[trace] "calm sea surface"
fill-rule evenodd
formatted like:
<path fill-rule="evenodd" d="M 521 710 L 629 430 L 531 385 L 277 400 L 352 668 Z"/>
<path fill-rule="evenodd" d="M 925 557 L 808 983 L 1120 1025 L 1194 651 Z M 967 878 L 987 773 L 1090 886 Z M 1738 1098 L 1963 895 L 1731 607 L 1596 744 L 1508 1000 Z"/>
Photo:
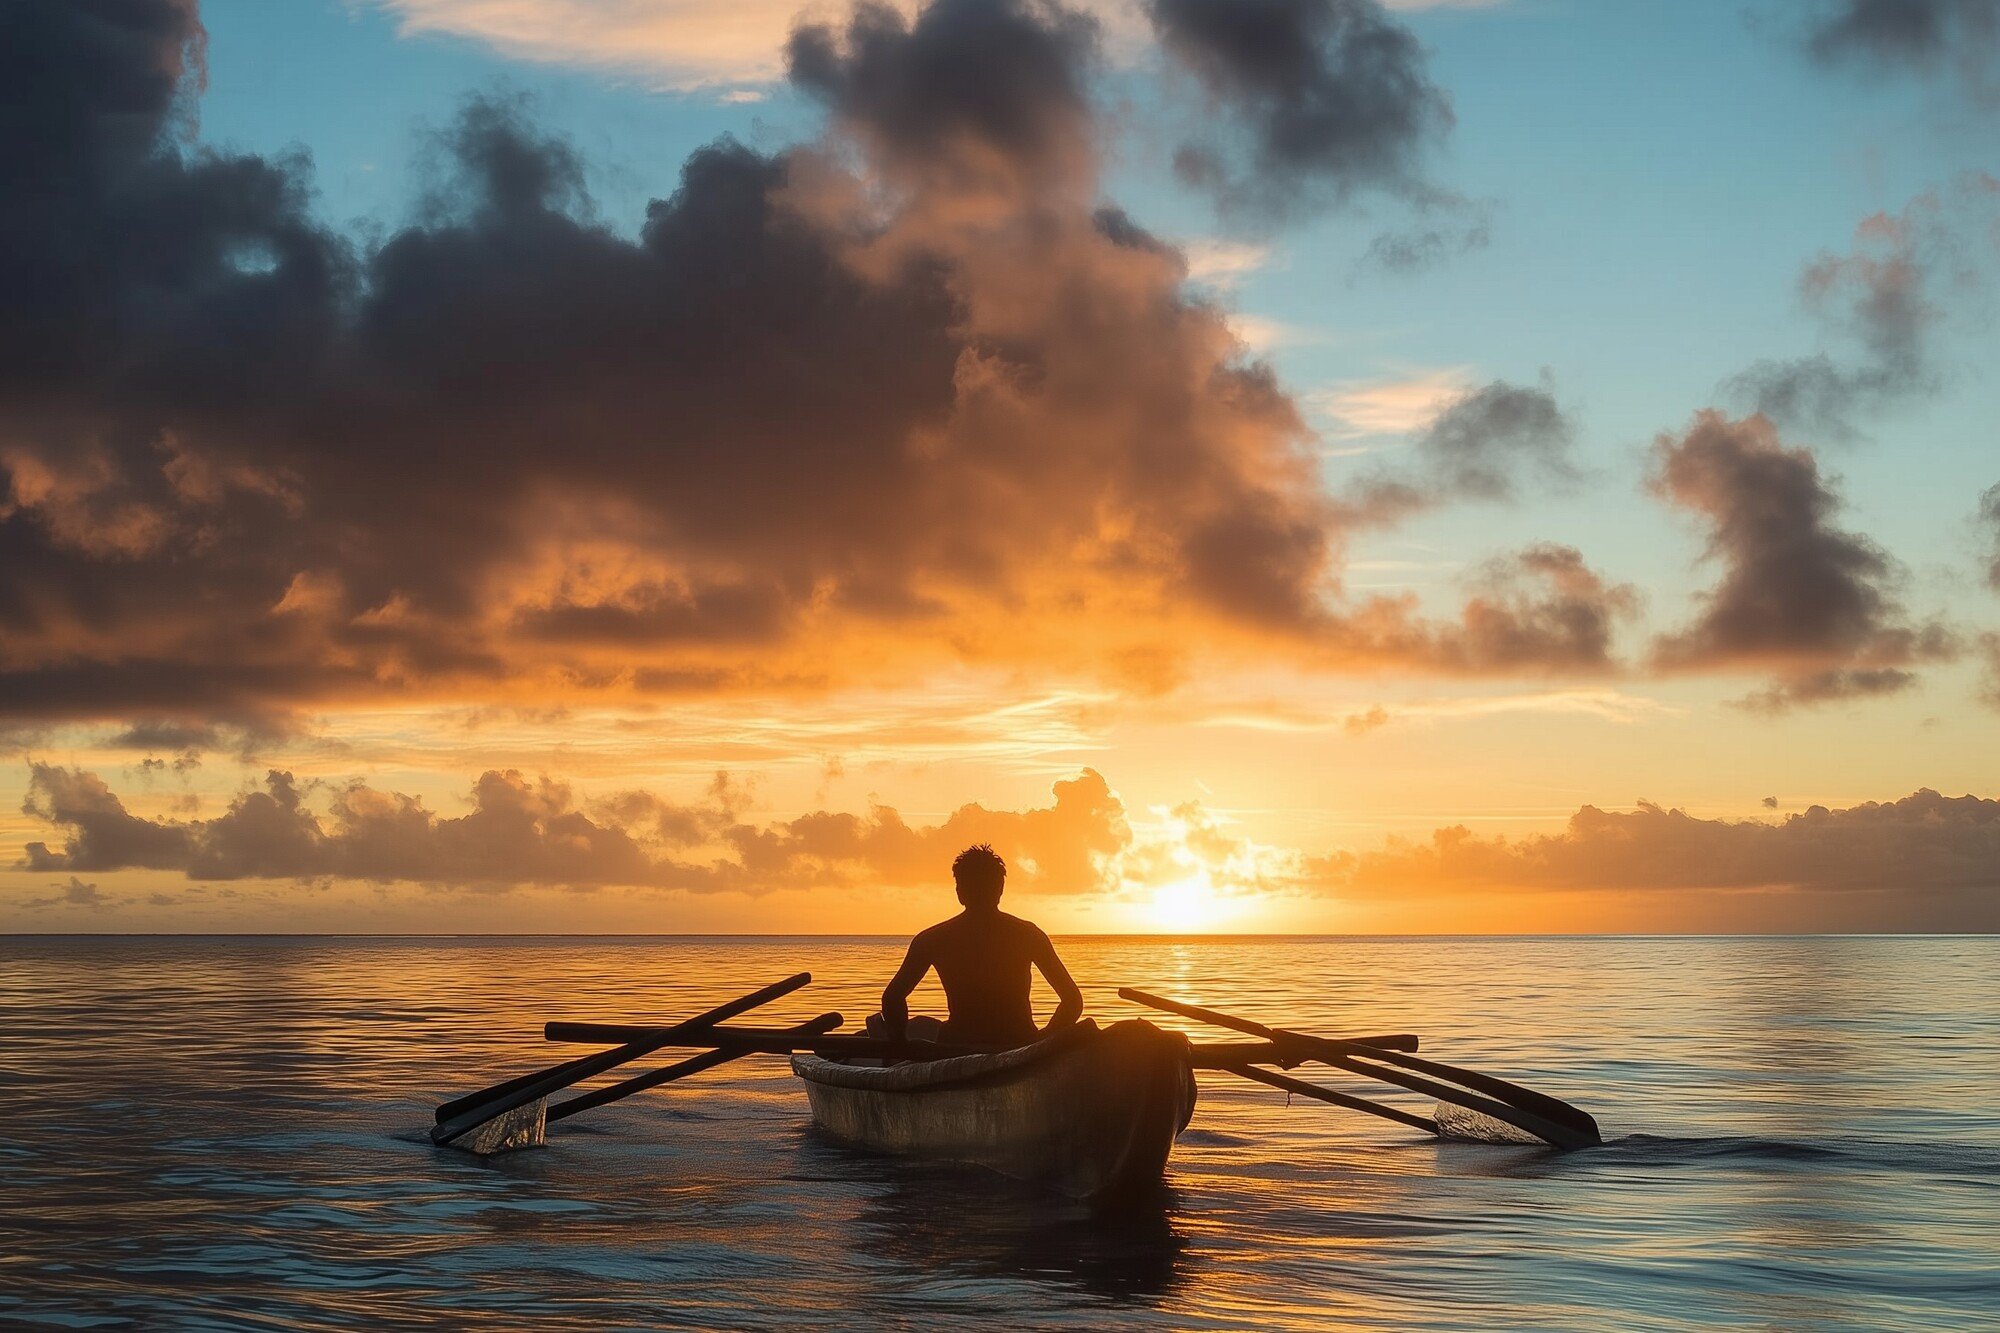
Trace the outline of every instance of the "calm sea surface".
<path fill-rule="evenodd" d="M 484 1161 L 430 1146 L 424 1133 L 437 1100 L 578 1052 L 538 1040 L 545 1018 L 670 1020 L 808 967 L 819 980 L 767 1011 L 770 1019 L 869 1013 L 901 942 L 869 939 L 320 939 L 240 938 L 0 938 L 0 1325 L 122 1328 L 460 1327 L 477 1321 L 524 1328 L 1048 1327 L 1463 1329 L 2000 1329 L 2000 939 L 1071 939 L 1060 944 L 1100 1020 L 1130 1012 L 1112 993 L 1125 983 L 1326 1033 L 1415 1030 L 1432 1057 L 1512 1075 L 1591 1109 L 1611 1142 L 1580 1154 L 1426 1141 L 1388 1123 L 1210 1074 L 1158 1206 L 1110 1224 L 981 1173 L 872 1160 L 817 1138 L 782 1059 L 752 1058 L 561 1124 L 545 1149 Z"/>

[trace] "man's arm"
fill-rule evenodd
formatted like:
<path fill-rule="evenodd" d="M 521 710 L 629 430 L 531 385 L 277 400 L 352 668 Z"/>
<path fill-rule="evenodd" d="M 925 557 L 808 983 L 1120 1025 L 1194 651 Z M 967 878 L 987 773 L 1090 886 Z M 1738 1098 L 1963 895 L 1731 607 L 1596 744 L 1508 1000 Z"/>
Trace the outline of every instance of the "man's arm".
<path fill-rule="evenodd" d="M 1083 1000 L 1079 989 L 1045 933 L 1037 929 L 1035 935 L 1033 962 L 1058 997 L 1058 1005 L 1042 1032 L 1053 1033 L 1075 1023 L 1082 1013 Z"/>
<path fill-rule="evenodd" d="M 932 963 L 925 934 L 920 934 L 913 939 L 902 964 L 885 989 L 882 997 L 881 1010 L 886 1038 L 893 1041 L 903 1040 L 908 1014 L 907 999 L 928 971 Z"/>

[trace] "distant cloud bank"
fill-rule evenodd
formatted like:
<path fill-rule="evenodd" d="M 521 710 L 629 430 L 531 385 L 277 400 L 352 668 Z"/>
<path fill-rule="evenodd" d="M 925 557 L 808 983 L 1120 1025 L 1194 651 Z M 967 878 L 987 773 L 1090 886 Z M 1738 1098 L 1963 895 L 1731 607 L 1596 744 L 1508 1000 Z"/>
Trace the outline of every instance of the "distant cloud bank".
<path fill-rule="evenodd" d="M 197 881 L 349 879 L 495 892 L 531 886 L 584 889 L 616 886 L 705 893 L 761 894 L 780 890 L 898 888 L 935 884 L 963 845 L 989 841 L 1011 862 L 1013 888 L 1026 894 L 1116 894 L 1147 890 L 1197 870 L 1213 891 L 1413 902 L 1493 889 L 1531 893 L 1781 892 L 1798 896 L 1771 909 L 1794 929 L 1819 929 L 1832 898 L 1876 894 L 1884 927 L 1965 930 L 2000 928 L 2000 800 L 1919 791 L 1900 800 L 1834 809 L 1815 806 L 1777 821 L 1706 819 L 1647 803 L 1624 813 L 1583 806 L 1560 833 L 1508 840 L 1448 826 L 1421 840 L 1393 838 L 1379 851 L 1311 856 L 1249 842 L 1197 802 L 1150 820 L 1136 817 L 1095 769 L 1055 783 L 1049 805 L 1014 812 L 967 804 L 936 824 L 914 825 L 886 805 L 862 815 L 820 811 L 760 824 L 744 820 L 730 779 L 720 775 L 702 800 L 676 803 L 639 790 L 581 803 L 566 783 L 491 770 L 473 783 L 469 813 L 447 817 L 414 798 L 352 782 L 305 786 L 279 770 L 211 820 L 136 817 L 94 772 L 35 764 L 25 812 L 61 831 L 62 843 L 29 842 L 17 870 L 67 876 L 71 889 L 27 906 L 105 902 L 79 875 L 138 869 L 177 872 Z"/>

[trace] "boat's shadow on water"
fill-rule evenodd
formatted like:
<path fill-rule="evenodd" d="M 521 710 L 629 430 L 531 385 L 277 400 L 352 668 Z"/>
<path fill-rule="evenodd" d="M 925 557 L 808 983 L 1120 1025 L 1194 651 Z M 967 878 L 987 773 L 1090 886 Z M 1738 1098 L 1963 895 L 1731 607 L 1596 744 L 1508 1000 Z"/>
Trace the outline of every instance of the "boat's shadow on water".
<path fill-rule="evenodd" d="M 1147 1299 L 1171 1292 L 1186 1279 L 1186 1240 L 1177 1230 L 1178 1196 L 1164 1185 L 1113 1209 L 1095 1210 L 979 1168 L 883 1157 L 852 1149 L 809 1127 L 800 1136 L 798 1166 L 803 1175 L 839 1177 L 867 1195 L 852 1218 L 857 1248 L 925 1272 L 979 1280 L 1008 1279 L 1059 1284 L 1110 1300 Z"/>

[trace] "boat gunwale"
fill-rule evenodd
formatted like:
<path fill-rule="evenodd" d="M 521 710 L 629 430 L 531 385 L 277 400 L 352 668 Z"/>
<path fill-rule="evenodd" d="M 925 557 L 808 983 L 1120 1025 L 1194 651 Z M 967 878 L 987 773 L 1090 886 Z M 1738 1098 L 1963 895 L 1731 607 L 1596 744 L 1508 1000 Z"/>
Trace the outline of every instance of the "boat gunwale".
<path fill-rule="evenodd" d="M 1172 1046 L 1180 1064 L 1191 1068 L 1189 1047 L 1184 1036 L 1141 1020 L 1126 1020 L 1111 1027 L 1100 1027 L 1087 1018 L 1075 1026 L 1035 1043 L 989 1054 L 949 1057 L 933 1061 L 909 1061 L 887 1066 L 860 1066 L 801 1052 L 791 1058 L 791 1071 L 805 1083 L 846 1092 L 887 1095 L 900 1095 L 997 1085 L 1032 1076 L 1049 1061 L 1112 1037 L 1117 1030 L 1134 1024 L 1163 1039 L 1162 1047 Z"/>

